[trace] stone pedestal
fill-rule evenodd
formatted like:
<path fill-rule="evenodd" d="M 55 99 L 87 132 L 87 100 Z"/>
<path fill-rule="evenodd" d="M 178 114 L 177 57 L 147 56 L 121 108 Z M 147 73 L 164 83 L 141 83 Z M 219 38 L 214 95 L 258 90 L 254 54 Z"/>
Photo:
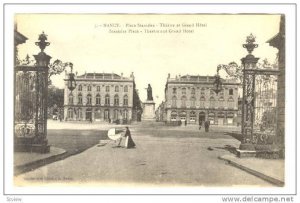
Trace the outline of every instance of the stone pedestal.
<path fill-rule="evenodd" d="M 149 121 L 155 121 L 155 103 L 154 101 L 150 101 L 148 100 L 143 103 L 143 111 L 142 118 L 143 122 L 144 120 Z"/>

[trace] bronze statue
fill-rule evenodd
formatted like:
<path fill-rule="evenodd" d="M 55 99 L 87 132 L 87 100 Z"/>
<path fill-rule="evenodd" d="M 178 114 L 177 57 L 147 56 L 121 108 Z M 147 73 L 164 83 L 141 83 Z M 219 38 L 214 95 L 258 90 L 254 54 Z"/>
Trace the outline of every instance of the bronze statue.
<path fill-rule="evenodd" d="M 148 84 L 147 93 L 147 100 L 149 101 L 153 101 L 152 92 L 152 88 L 150 84 Z"/>

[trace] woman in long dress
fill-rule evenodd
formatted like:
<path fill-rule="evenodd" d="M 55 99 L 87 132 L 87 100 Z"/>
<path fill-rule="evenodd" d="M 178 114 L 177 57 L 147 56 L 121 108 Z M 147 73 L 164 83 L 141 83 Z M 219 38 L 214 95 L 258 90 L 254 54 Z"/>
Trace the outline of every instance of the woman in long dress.
<path fill-rule="evenodd" d="M 134 148 L 136 146 L 131 136 L 131 133 L 128 127 L 126 127 L 125 138 L 126 139 L 125 142 L 125 148 L 128 148 L 126 149 L 130 148 Z"/>

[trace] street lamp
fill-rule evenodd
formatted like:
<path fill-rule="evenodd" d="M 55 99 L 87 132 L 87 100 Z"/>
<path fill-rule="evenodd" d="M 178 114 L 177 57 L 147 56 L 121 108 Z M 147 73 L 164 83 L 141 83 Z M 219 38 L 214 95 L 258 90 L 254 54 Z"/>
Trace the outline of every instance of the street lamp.
<path fill-rule="evenodd" d="M 212 90 L 217 94 L 223 90 L 223 87 L 220 75 L 219 76 L 219 71 L 221 68 L 219 65 L 217 68 L 217 74 L 215 76 L 215 81 L 214 81 Z"/>
<path fill-rule="evenodd" d="M 71 71 L 68 75 L 68 88 L 71 92 L 76 88 L 76 84 L 75 75 L 73 72 L 73 64 L 71 63 L 66 64 L 69 65 L 71 69 Z"/>

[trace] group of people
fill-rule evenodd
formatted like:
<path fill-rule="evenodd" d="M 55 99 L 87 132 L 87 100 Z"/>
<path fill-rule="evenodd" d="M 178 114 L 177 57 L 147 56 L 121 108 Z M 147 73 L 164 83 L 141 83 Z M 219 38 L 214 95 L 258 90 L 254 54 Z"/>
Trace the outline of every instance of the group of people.
<path fill-rule="evenodd" d="M 211 122 L 207 120 L 204 122 L 205 132 L 209 132 L 210 123 Z M 200 131 L 203 124 L 203 121 L 201 120 L 199 120 L 199 129 Z"/>

